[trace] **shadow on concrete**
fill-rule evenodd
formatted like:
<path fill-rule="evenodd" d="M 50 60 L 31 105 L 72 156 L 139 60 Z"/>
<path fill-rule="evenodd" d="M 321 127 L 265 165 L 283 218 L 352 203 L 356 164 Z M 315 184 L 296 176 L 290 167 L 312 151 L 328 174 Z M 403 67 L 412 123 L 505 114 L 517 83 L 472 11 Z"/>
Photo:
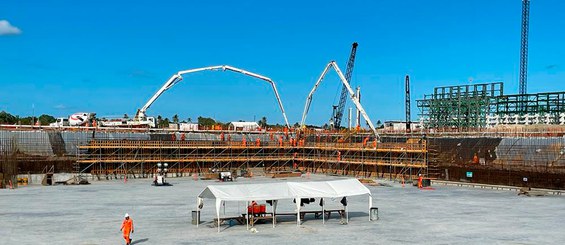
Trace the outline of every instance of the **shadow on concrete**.
<path fill-rule="evenodd" d="M 145 242 L 149 240 L 148 238 L 144 238 L 144 239 L 133 240 L 131 243 L 131 245 L 137 244 Z"/>
<path fill-rule="evenodd" d="M 349 212 L 349 218 L 360 217 L 369 217 L 369 213 L 365 212 Z"/>

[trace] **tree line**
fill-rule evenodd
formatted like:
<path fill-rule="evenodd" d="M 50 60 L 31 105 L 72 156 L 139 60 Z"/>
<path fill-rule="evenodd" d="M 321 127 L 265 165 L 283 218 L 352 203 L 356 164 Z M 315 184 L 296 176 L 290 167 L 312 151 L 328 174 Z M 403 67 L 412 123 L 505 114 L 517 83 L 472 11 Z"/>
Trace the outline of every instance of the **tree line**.
<path fill-rule="evenodd" d="M 32 125 L 38 122 L 38 120 L 41 125 L 48 125 L 56 121 L 56 118 L 50 115 L 44 114 L 43 114 L 38 117 L 33 116 L 21 117 L 17 115 L 13 115 L 7 112 L 1 110 L 0 115 L 0 124 L 11 124 L 28 125 Z"/>
<path fill-rule="evenodd" d="M 32 125 L 38 122 L 40 125 L 45 126 L 56 121 L 56 118 L 50 115 L 43 114 L 38 117 L 32 116 L 21 117 L 17 115 L 13 115 L 5 111 L 0 111 L 0 124 L 21 125 Z M 230 122 L 221 122 L 212 118 L 199 116 L 196 122 L 193 122 L 190 117 L 185 120 L 180 120 L 179 116 L 176 113 L 171 119 L 162 117 L 161 115 L 157 116 L 156 121 L 157 127 L 162 128 L 168 128 L 171 123 L 177 124 L 179 123 L 196 123 L 201 126 L 208 127 L 212 127 L 219 124 L 223 128 L 227 128 Z M 267 117 L 262 117 L 257 123 L 262 128 L 282 128 L 286 125 L 276 124 L 268 124 Z M 328 129 L 331 127 L 327 124 L 320 127 L 315 125 L 306 125 L 310 128 L 319 128 Z M 384 127 L 378 119 L 376 127 L 380 128 Z M 292 127 L 298 128 L 300 125 L 297 121 Z M 129 115 L 124 114 L 124 119 L 129 119 Z M 241 122 L 244 120 L 238 120 Z"/>

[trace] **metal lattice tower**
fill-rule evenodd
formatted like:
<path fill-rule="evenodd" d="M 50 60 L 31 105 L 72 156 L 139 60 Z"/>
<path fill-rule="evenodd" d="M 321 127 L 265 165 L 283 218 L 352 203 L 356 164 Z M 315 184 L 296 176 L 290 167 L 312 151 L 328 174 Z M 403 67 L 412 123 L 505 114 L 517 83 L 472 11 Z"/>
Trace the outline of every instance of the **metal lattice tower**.
<path fill-rule="evenodd" d="M 337 111 L 334 113 L 334 117 L 333 119 L 334 123 L 334 127 L 338 129 L 340 128 L 345 106 L 346 105 L 346 101 L 348 94 L 347 88 L 345 86 L 341 85 L 342 88 L 339 103 L 337 107 Z M 351 83 L 351 79 L 354 66 L 354 64 L 358 43 L 354 42 L 352 45 L 352 48 L 350 56 L 347 65 L 345 77 L 348 82 Z"/>
<path fill-rule="evenodd" d="M 530 0 L 522 0 L 522 13 L 521 36 L 520 62 L 519 86 L 519 94 L 527 94 L 527 67 L 528 45 L 529 18 L 529 12 Z"/>
<path fill-rule="evenodd" d="M 406 95 L 405 101 L 406 111 L 406 132 L 411 132 L 411 121 L 410 102 L 410 86 L 409 75 L 406 75 L 405 79 Z"/>

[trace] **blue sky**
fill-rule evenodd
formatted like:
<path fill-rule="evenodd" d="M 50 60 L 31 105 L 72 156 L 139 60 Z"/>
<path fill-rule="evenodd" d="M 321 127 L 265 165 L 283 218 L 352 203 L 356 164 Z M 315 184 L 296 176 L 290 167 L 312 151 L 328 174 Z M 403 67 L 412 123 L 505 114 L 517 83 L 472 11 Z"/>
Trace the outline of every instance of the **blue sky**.
<path fill-rule="evenodd" d="M 306 97 L 327 62 L 335 59 L 344 71 L 352 42 L 359 43 L 352 85 L 362 88 L 362 103 L 373 121 L 404 119 L 404 75 L 409 74 L 411 78 L 413 120 L 418 112 L 415 101 L 437 86 L 504 81 L 506 94 L 516 93 L 518 84 L 521 7 L 521 0 L 433 1 L 210 1 L 82 1 L 46 1 L 4 0 L 0 2 L 0 18 L 21 32 L 0 36 L 0 109 L 19 115 L 46 114 L 64 116 L 80 111 L 96 112 L 100 116 L 133 115 L 162 85 L 170 76 L 181 70 L 206 66 L 226 64 L 268 76 L 276 82 L 291 124 L 300 121 Z M 225 72 L 204 72 L 185 76 L 182 82 L 159 98 L 148 111 L 148 115 L 162 115 L 169 118 L 176 113 L 183 119 L 204 116 L 224 121 L 257 119 L 266 115 L 270 123 L 284 122 L 270 87 L 262 81 L 238 74 Z M 565 19 L 561 15 L 565 10 L 565 0 L 532 0 L 530 18 L 529 75 L 528 92 L 565 91 Z M 339 83 L 335 73 L 330 73 L 315 94 L 307 124 L 323 124 L 330 118 L 332 104 L 337 104 Z"/>

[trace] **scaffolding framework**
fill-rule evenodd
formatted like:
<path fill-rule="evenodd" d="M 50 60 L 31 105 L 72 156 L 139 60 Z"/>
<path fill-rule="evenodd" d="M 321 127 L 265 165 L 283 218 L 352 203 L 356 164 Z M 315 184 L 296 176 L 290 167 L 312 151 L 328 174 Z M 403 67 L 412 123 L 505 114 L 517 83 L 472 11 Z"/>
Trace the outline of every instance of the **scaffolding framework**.
<path fill-rule="evenodd" d="M 167 141 L 137 140 L 92 140 L 88 144 L 79 146 L 79 154 L 77 162 L 80 166 L 79 174 L 89 173 L 100 178 L 123 178 L 126 174 L 135 177 L 148 177 L 156 173 L 156 163 L 168 163 L 168 173 L 175 176 L 188 176 L 192 174 L 206 174 L 215 171 L 232 171 L 240 169 L 262 169 L 265 173 L 283 171 L 300 170 L 305 172 L 370 177 L 382 177 L 411 179 L 421 173 L 426 175 L 427 159 L 426 140 L 421 138 L 403 139 L 397 142 L 376 143 L 368 140 L 371 136 L 356 136 L 345 138 L 343 134 L 327 134 L 325 135 L 301 135 L 302 139 L 295 140 L 291 138 L 282 142 L 278 140 L 266 141 L 257 141 L 250 135 L 246 136 L 249 140 L 245 142 L 209 140 L 205 141 L 187 141 L 171 140 Z"/>

